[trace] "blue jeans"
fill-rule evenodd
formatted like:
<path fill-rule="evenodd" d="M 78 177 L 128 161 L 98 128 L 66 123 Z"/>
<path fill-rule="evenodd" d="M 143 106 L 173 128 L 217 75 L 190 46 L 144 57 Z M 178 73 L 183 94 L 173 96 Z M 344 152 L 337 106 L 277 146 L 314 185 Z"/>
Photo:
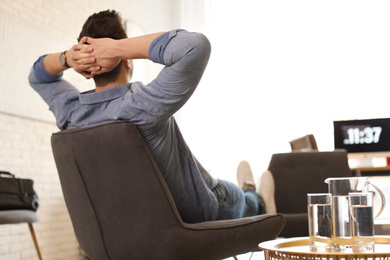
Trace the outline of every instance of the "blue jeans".
<path fill-rule="evenodd" d="M 218 180 L 218 185 L 212 190 L 217 198 L 219 205 L 219 209 L 216 221 L 217 220 L 234 219 L 252 216 L 256 215 L 265 214 L 265 208 L 263 198 L 254 191 L 250 189 L 247 189 L 244 191 L 236 185 L 230 182 L 223 180 Z"/>

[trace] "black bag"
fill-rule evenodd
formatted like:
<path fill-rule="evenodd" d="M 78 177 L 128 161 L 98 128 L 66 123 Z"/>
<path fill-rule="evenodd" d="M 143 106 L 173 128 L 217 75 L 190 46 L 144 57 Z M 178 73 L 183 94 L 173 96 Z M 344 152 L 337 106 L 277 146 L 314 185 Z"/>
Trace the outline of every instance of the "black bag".
<path fill-rule="evenodd" d="M 9 210 L 24 209 L 36 211 L 39 205 L 39 201 L 38 197 L 33 188 L 33 181 L 30 179 L 21 179 L 17 178 L 12 174 L 8 172 L 0 171 L 0 210 Z"/>

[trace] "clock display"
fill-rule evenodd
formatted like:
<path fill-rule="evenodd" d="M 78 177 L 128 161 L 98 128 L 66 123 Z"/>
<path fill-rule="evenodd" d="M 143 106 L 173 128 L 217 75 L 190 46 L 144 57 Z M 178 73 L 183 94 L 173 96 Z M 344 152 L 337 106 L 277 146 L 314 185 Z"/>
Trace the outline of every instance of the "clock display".
<path fill-rule="evenodd" d="M 334 139 L 335 149 L 344 149 L 348 151 L 348 153 L 359 153 L 390 152 L 390 118 L 377 118 L 373 119 L 362 119 L 352 120 L 334 121 Z"/>
<path fill-rule="evenodd" d="M 368 127 L 355 127 L 347 128 L 346 132 L 348 136 L 344 140 L 344 145 L 365 144 L 370 144 L 377 143 L 380 141 L 380 137 L 382 132 L 382 127 L 378 126 L 372 127 L 366 126 Z"/>

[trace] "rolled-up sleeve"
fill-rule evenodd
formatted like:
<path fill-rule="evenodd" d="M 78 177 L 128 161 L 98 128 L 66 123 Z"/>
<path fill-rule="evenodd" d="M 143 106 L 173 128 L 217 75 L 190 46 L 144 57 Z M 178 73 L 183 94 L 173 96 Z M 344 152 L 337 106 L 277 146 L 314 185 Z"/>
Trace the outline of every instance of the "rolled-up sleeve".
<path fill-rule="evenodd" d="M 48 55 L 43 55 L 38 58 L 38 60 L 34 63 L 28 78 L 30 83 L 30 84 L 39 83 L 49 83 L 54 82 L 62 78 L 63 74 L 63 73 L 57 76 L 51 75 L 45 68 L 43 64 L 43 58 Z"/>
<path fill-rule="evenodd" d="M 146 85 L 140 84 L 133 84 L 131 96 L 129 101 L 132 108 L 140 111 L 138 119 L 144 123 L 154 123 L 163 122 L 183 106 L 193 93 L 200 81 L 209 60 L 211 49 L 210 43 L 206 37 L 200 33 L 190 32 L 183 30 L 175 30 L 166 33 L 155 39 L 150 46 L 149 51 L 150 60 L 165 65 L 156 78 L 150 83 Z"/>

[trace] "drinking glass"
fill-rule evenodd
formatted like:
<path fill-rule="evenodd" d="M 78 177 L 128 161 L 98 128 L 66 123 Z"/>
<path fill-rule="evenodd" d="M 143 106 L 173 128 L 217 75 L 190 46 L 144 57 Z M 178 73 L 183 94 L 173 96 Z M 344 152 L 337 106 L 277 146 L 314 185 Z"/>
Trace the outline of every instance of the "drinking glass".
<path fill-rule="evenodd" d="M 329 252 L 331 249 L 332 222 L 331 217 L 331 193 L 307 193 L 308 205 L 308 219 L 309 227 L 310 249 L 313 252 Z"/>
<path fill-rule="evenodd" d="M 373 252 L 374 248 L 374 227 L 373 204 L 373 194 L 371 191 L 366 193 L 349 193 L 350 201 L 351 226 L 352 228 L 352 248 L 353 252 Z"/>

